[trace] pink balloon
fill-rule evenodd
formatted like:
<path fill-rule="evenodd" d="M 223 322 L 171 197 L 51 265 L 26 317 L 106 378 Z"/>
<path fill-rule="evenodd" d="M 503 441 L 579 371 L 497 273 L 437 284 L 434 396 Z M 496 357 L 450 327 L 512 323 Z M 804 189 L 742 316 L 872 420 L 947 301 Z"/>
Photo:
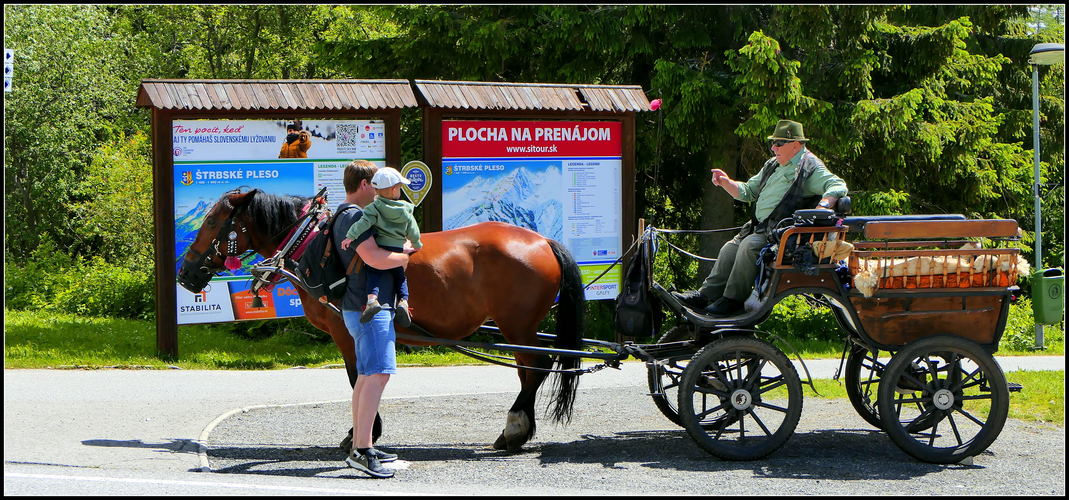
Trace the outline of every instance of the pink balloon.
<path fill-rule="evenodd" d="M 656 99 L 650 102 L 650 109 L 654 111 L 658 110 L 661 107 L 662 101 L 661 99 Z"/>

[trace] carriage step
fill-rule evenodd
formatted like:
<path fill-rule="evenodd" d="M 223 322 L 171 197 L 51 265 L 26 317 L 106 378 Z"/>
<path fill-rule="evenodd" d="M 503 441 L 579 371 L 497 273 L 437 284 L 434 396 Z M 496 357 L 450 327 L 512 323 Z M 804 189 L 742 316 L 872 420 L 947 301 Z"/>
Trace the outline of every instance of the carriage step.
<path fill-rule="evenodd" d="M 1008 387 L 1008 391 L 1011 392 L 1019 392 L 1023 389 L 1022 385 L 1018 383 L 1009 382 L 1007 383 Z"/>

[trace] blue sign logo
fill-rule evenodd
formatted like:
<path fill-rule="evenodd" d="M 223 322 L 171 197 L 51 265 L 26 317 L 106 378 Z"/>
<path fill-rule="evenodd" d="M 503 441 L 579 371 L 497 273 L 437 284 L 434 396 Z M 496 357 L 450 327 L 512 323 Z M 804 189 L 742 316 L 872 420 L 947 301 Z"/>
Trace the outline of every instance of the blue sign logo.
<path fill-rule="evenodd" d="M 418 191 L 422 190 L 426 182 L 426 173 L 420 168 L 416 167 L 409 170 L 406 174 L 406 178 L 411 182 L 408 187 L 414 191 Z"/>

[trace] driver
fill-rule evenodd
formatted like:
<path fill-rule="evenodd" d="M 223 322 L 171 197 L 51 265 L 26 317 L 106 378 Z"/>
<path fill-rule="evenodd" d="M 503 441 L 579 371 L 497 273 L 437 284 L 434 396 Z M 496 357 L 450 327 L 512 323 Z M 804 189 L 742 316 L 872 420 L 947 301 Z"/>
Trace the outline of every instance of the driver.
<path fill-rule="evenodd" d="M 722 188 L 735 199 L 750 203 L 751 220 L 744 225 L 738 235 L 723 246 L 710 273 L 698 290 L 671 293 L 689 307 L 703 310 L 705 314 L 716 316 L 729 316 L 742 311 L 744 302 L 751 292 L 757 270 L 756 260 L 762 247 L 766 246 L 768 226 L 790 216 L 798 209 L 812 207 L 816 196 L 821 196 L 817 208 L 832 208 L 837 200 L 847 194 L 846 183 L 827 169 L 822 160 L 806 148 L 802 123 L 781 119 L 768 139 L 774 157 L 767 160 L 759 172 L 744 183 L 733 180 L 721 169 L 711 169 L 711 183 Z"/>

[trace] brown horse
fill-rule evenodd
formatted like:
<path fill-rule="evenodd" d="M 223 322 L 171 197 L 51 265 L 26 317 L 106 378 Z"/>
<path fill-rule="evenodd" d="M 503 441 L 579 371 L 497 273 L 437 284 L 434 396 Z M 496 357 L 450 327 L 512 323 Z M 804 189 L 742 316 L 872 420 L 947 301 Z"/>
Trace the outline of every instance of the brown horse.
<path fill-rule="evenodd" d="M 488 318 L 493 320 L 509 344 L 538 346 L 537 327 L 547 315 L 558 294 L 556 347 L 577 350 L 581 347 L 584 294 L 577 264 L 564 246 L 524 228 L 498 222 L 486 222 L 463 228 L 422 234 L 423 249 L 411 256 L 407 271 L 410 287 L 410 307 L 413 322 L 442 339 L 461 339 L 474 333 Z M 193 292 L 200 292 L 214 275 L 224 270 L 224 260 L 250 250 L 266 257 L 274 255 L 310 198 L 277 196 L 254 189 L 247 192 L 229 191 L 210 209 L 184 257 L 178 275 L 179 284 Z M 547 375 L 545 371 L 518 369 L 522 389 L 508 413 L 506 425 L 493 447 L 516 451 L 535 434 L 534 404 L 537 391 Z M 316 300 L 297 284 L 306 318 L 319 329 L 329 334 L 342 354 L 351 387 L 356 381 L 354 340 L 339 315 Z M 577 384 L 575 372 L 558 374 L 553 416 L 556 423 L 570 420 Z M 551 368 L 554 360 L 544 355 L 515 353 L 515 360 L 522 366 Z M 567 370 L 579 368 L 579 358 L 558 356 L 557 369 Z M 427 345 L 433 342 L 397 340 L 405 344 Z M 381 435 L 381 422 L 377 417 L 374 437 Z M 345 449 L 353 431 L 341 444 Z M 229 235 L 236 234 L 236 244 L 230 242 Z M 414 333 L 399 327 L 398 332 Z"/>

